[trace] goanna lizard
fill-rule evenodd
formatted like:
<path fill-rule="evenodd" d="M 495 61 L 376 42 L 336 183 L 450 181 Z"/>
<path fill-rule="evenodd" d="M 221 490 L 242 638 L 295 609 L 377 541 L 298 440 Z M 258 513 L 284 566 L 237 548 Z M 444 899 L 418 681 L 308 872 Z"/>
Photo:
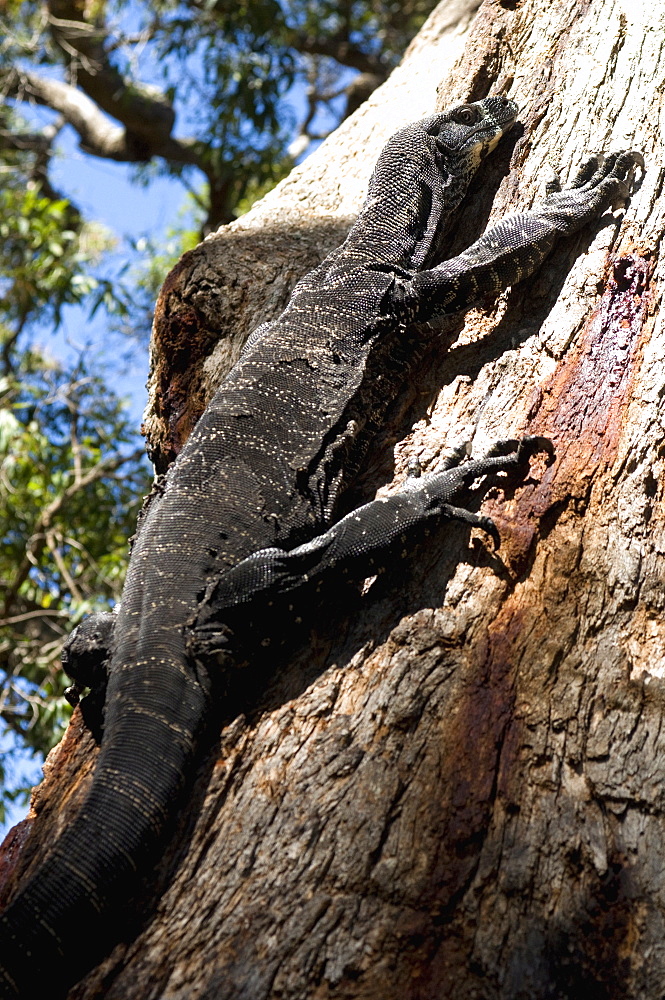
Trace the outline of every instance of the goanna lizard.
<path fill-rule="evenodd" d="M 80 812 L 0 918 L 0 997 L 57 995 L 113 942 L 113 915 L 135 880 L 151 863 L 189 776 L 213 696 L 215 658 L 198 654 L 224 642 L 225 611 L 293 589 L 333 566 L 364 572 L 404 527 L 431 517 L 461 517 L 495 534 L 492 523 L 455 506 L 472 478 L 497 469 L 527 470 L 529 454 L 547 445 L 540 439 L 502 443 L 491 456 L 412 481 L 390 503 L 376 501 L 338 521 L 339 500 L 358 470 L 369 441 L 437 318 L 462 310 L 532 274 L 561 237 L 577 231 L 629 193 L 627 180 L 642 157 L 632 152 L 590 157 L 567 189 L 553 193 L 531 211 L 506 217 L 463 253 L 442 263 L 441 233 L 479 165 L 516 121 L 517 105 L 499 95 L 438 114 L 403 129 L 391 138 L 377 162 L 362 211 L 343 244 L 298 283 L 280 318 L 257 329 L 209 405 L 139 524 L 119 611 L 114 617 L 91 618 L 76 629 L 66 651 L 66 667 L 80 687 L 108 672 L 102 744 L 90 790 Z"/>

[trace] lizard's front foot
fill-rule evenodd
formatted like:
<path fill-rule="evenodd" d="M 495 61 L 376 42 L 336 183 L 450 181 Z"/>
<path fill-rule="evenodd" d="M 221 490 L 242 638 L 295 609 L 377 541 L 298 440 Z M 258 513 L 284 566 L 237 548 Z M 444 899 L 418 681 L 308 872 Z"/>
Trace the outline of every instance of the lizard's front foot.
<path fill-rule="evenodd" d="M 562 189 L 557 179 L 547 185 L 547 198 L 542 202 L 541 210 L 544 217 L 556 219 L 558 228 L 563 232 L 573 232 L 592 219 L 596 218 L 617 201 L 627 199 L 631 190 L 634 172 L 637 167 L 644 171 L 646 162 L 639 151 L 623 151 L 607 154 L 592 154 L 582 165 L 568 187 Z"/>

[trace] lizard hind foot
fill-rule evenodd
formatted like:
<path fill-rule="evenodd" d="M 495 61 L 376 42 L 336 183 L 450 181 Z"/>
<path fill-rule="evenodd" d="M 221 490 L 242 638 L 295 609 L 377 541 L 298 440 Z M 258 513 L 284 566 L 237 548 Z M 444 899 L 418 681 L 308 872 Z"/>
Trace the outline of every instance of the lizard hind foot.
<path fill-rule="evenodd" d="M 472 460 L 464 470 L 467 486 L 473 479 L 493 473 L 516 473 L 523 476 L 528 472 L 530 459 L 536 454 L 542 452 L 546 454 L 548 466 L 554 459 L 554 447 L 551 441 L 547 438 L 535 435 L 527 435 L 519 439 L 502 439 L 494 442 L 485 454 L 477 460 Z"/>
<path fill-rule="evenodd" d="M 476 513 L 465 508 L 445 503 L 440 506 L 440 514 L 444 517 L 453 520 L 457 520 L 478 528 L 488 534 L 492 540 L 494 549 L 497 550 L 500 546 L 500 536 L 497 528 L 494 522 L 490 517 Z"/>
<path fill-rule="evenodd" d="M 554 448 L 550 439 L 536 435 L 526 435 L 519 439 L 501 439 L 493 443 L 483 457 L 488 458 L 498 456 L 504 456 L 508 457 L 515 454 L 520 462 L 525 460 L 540 452 L 545 452 L 551 461 L 554 456 Z"/>
<path fill-rule="evenodd" d="M 501 439 L 492 443 L 488 450 L 484 454 L 483 458 L 489 458 L 499 456 L 508 456 L 518 451 L 521 442 L 517 439 Z"/>
<path fill-rule="evenodd" d="M 470 461 L 464 471 L 464 476 L 461 485 L 468 487 L 473 479 L 496 473 L 505 473 L 525 477 L 529 471 L 531 458 L 537 453 L 545 453 L 548 466 L 554 459 L 554 446 L 548 438 L 536 435 L 527 435 L 519 439 L 502 439 L 494 442 L 482 458 Z M 463 508 L 452 507 L 448 504 L 443 504 L 442 513 L 446 516 L 464 521 L 482 529 L 492 538 L 495 551 L 500 547 L 500 537 L 497 527 L 491 518 L 473 513 Z"/>

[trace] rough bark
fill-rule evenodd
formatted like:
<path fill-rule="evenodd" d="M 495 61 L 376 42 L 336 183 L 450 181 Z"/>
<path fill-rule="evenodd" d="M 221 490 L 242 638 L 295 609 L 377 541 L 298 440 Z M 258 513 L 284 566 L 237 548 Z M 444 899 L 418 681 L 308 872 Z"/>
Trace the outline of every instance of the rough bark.
<path fill-rule="evenodd" d="M 156 327 L 148 437 L 162 465 L 176 451 L 249 327 L 279 309 L 295 279 L 343 235 L 384 138 L 407 120 L 439 106 L 483 94 L 505 78 L 523 109 L 523 134 L 500 148 L 477 182 L 455 225 L 455 246 L 470 242 L 493 219 L 542 195 L 546 160 L 574 169 L 588 150 L 634 147 L 645 154 L 648 171 L 627 208 L 560 248 L 536 278 L 456 323 L 414 375 L 371 457 L 360 492 L 395 488 L 415 454 L 428 470 L 445 447 L 468 437 L 479 452 L 492 439 L 529 432 L 549 435 L 556 445 L 557 461 L 510 494 L 491 493 L 482 506 L 498 523 L 503 541 L 497 554 L 463 526 L 447 526 L 398 573 L 382 577 L 362 595 L 342 595 L 284 651 L 271 654 L 266 680 L 224 715 L 219 744 L 212 746 L 155 881 L 139 889 L 143 924 L 71 997 L 338 1000 L 571 998 L 660 999 L 665 981 L 664 754 L 663 554 L 665 550 L 660 403 L 665 393 L 665 332 L 659 315 L 665 206 L 660 96 L 665 78 L 665 0 L 645 9 L 615 1 L 484 3 L 472 23 L 449 27 L 451 4 L 441 5 L 395 75 L 312 159 L 249 215 L 187 255 L 166 283 Z M 15 878 L 77 807 L 86 783 L 75 767 L 90 768 L 94 750 L 77 714 L 29 819 L 9 845 Z"/>

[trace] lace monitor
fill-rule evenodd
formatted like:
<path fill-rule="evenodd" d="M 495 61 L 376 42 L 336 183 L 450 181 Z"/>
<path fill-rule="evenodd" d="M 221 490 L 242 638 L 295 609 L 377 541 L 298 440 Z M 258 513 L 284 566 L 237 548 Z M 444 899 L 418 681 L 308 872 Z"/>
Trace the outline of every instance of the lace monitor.
<path fill-rule="evenodd" d="M 338 521 L 339 499 L 351 482 L 395 392 L 439 317 L 458 312 L 532 274 L 561 237 L 577 231 L 627 194 L 632 171 L 642 158 L 634 152 L 590 157 L 567 189 L 554 191 L 530 212 L 507 216 L 458 257 L 442 262 L 441 233 L 480 163 L 516 121 L 517 105 L 505 97 L 495 96 L 441 113 L 404 128 L 391 138 L 377 162 L 362 211 L 344 243 L 298 283 L 282 316 L 254 331 L 235 367 L 222 383 L 140 521 L 118 615 L 91 617 L 74 631 L 63 657 L 78 688 L 107 678 L 102 743 L 91 788 L 80 812 L 0 917 L 0 998 L 37 995 L 47 982 L 49 995 L 55 998 L 101 956 L 86 947 L 91 940 L 113 945 L 113 916 L 139 872 L 151 865 L 190 774 L 214 693 L 215 649 L 223 646 L 225 617 L 278 592 L 293 591 L 335 567 L 363 576 L 407 527 L 435 518 L 459 517 L 497 535 L 490 521 L 457 506 L 472 479 L 497 469 L 527 471 L 530 454 L 549 445 L 539 437 L 501 443 L 485 459 L 446 465 L 440 472 L 412 480 L 390 501 L 374 501 Z"/>

